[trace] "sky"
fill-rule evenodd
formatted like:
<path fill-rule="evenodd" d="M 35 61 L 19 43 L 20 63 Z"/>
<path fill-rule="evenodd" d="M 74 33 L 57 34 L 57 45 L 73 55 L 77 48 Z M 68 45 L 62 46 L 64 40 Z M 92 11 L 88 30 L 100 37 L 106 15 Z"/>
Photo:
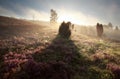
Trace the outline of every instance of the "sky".
<path fill-rule="evenodd" d="M 110 22 L 114 25 L 120 25 L 120 0 L 0 0 L 0 15 L 4 16 L 8 16 L 13 17 L 24 19 L 33 19 L 33 16 L 35 20 L 49 21 L 50 19 L 50 10 L 53 9 L 57 12 L 58 16 L 58 20 L 59 22 L 66 21 L 70 21 L 77 24 L 84 25 L 96 25 L 97 22 L 104 24 L 108 24 Z"/>

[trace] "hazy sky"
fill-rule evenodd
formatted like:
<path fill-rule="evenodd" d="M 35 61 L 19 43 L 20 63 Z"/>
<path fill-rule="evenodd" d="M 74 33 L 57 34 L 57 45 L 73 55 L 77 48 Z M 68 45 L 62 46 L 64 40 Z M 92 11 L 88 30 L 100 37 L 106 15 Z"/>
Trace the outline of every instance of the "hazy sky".
<path fill-rule="evenodd" d="M 112 22 L 115 25 L 120 25 L 120 0 L 0 0 L 0 15 L 5 15 L 15 17 L 30 19 L 33 19 L 33 15 L 34 16 L 36 20 L 40 20 L 49 21 L 50 15 L 50 9 L 55 9 L 58 14 L 58 21 L 62 21 L 64 20 L 68 21 L 69 20 L 73 22 L 74 23 L 80 24 L 93 25 L 97 23 L 95 22 L 99 22 L 104 24 L 108 24 L 108 22 Z"/>

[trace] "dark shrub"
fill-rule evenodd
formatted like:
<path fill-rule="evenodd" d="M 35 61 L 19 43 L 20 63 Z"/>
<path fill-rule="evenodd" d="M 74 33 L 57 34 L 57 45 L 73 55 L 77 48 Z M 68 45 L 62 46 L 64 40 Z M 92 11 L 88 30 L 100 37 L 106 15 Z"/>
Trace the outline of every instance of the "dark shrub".
<path fill-rule="evenodd" d="M 96 27 L 97 31 L 97 36 L 100 37 L 103 35 L 103 26 L 104 25 L 97 23 Z"/>
<path fill-rule="evenodd" d="M 59 34 L 61 37 L 68 38 L 71 36 L 71 29 L 70 31 L 71 22 L 66 22 L 68 23 L 62 22 L 59 28 Z"/>

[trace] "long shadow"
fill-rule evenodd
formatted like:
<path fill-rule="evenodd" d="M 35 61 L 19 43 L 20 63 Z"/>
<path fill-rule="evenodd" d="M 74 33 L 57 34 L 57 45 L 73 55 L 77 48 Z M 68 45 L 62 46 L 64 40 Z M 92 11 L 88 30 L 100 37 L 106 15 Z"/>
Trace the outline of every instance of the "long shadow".
<path fill-rule="evenodd" d="M 73 43 L 75 42 L 70 39 L 67 39 L 63 38 L 58 35 L 57 35 L 55 39 L 54 39 L 50 45 L 43 50 L 38 53 L 34 54 L 33 56 L 35 60 L 35 61 L 45 63 L 56 62 L 60 63 L 58 62 L 62 62 L 66 65 L 67 69 L 68 76 L 66 78 L 63 76 L 64 74 L 64 72 L 61 72 L 62 74 L 62 76 L 57 79 L 73 79 L 73 75 L 76 74 L 83 75 L 78 73 L 83 72 L 87 72 L 88 64 L 90 63 L 89 60 L 88 60 L 84 57 L 83 57 L 79 51 L 79 48 Z M 58 69 L 57 73 L 59 72 L 59 68 L 56 69 Z M 60 66 L 61 68 L 61 65 L 57 66 L 59 67 Z M 62 70 L 64 71 L 64 67 Z"/>
<path fill-rule="evenodd" d="M 79 50 L 72 40 L 71 39 L 67 39 L 63 38 L 58 35 L 57 35 L 55 39 L 53 40 L 51 44 L 44 49 L 38 53 L 34 54 L 36 56 L 34 57 L 36 61 L 41 62 L 57 61 L 63 61 L 67 63 L 71 61 L 72 57 L 74 57 L 74 55 L 80 56 L 80 54 Z M 36 55 L 37 54 L 39 55 Z"/>

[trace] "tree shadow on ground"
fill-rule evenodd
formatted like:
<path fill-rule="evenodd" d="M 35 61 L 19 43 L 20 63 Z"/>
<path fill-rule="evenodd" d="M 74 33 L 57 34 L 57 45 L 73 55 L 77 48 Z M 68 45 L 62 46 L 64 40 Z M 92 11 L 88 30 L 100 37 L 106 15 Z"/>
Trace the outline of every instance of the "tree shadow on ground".
<path fill-rule="evenodd" d="M 52 73 L 50 70 L 49 74 L 50 73 L 54 76 L 49 79 L 54 79 L 54 77 L 58 79 L 85 79 L 83 78 L 88 79 L 100 79 L 98 78 L 108 79 L 112 78 L 112 76 L 111 72 L 110 72 L 103 68 L 103 69 L 100 68 L 101 67 L 100 63 L 104 63 L 100 60 L 101 61 L 93 61 L 88 58 L 82 54 L 83 53 L 79 51 L 82 49 L 79 49 L 71 39 L 67 39 L 63 38 L 58 35 L 57 35 L 55 39 L 53 40 L 51 44 L 41 51 L 36 53 L 36 54 L 33 55 L 33 56 L 35 60 L 35 61 L 44 63 L 48 63 L 52 62 L 53 63 L 54 61 L 54 64 L 58 64 L 59 62 L 59 67 L 58 65 L 54 66 L 54 68 L 52 68 L 52 71 L 56 70 L 55 68 L 57 68 L 57 69 L 56 73 Z M 63 71 L 59 72 L 60 68 Z M 65 64 L 64 65 L 62 64 L 61 63 L 61 62 Z M 58 74 L 61 74 L 61 77 L 60 75 L 58 76 Z M 68 75 L 63 75 L 66 74 Z M 98 66 L 100 65 L 100 67 Z M 57 76 L 55 76 L 56 74 Z M 105 75 L 106 74 L 108 75 Z"/>
<path fill-rule="evenodd" d="M 59 77 L 56 77 L 55 78 L 59 79 L 73 79 L 74 75 L 76 74 L 83 75 L 78 73 L 83 72 L 87 72 L 87 69 L 86 69 L 89 63 L 90 63 L 88 59 L 87 60 L 84 56 L 83 57 L 79 51 L 79 49 L 74 43 L 71 39 L 67 39 L 63 38 L 58 35 L 57 35 L 55 39 L 53 40 L 51 44 L 41 51 L 40 51 L 33 55 L 34 59 L 36 60 L 34 61 L 45 63 L 51 63 L 51 62 L 55 64 L 55 63 L 58 64 L 59 62 L 59 66 L 55 66 L 57 67 L 57 69 L 56 73 L 49 72 L 51 73 L 55 76 L 56 75 Z M 61 66 L 61 62 L 64 63 L 64 67 L 65 65 L 66 69 L 63 67 L 62 70 L 61 68 L 62 72 L 59 71 L 59 67 L 60 69 L 63 65 L 63 64 Z M 52 71 L 56 70 L 53 67 Z M 66 74 L 69 74 L 65 76 L 64 74 L 68 73 Z M 59 76 L 57 75 L 59 74 L 61 74 L 61 76 Z M 52 77 L 52 78 L 49 79 L 53 79 L 54 77 Z M 46 77 L 45 79 L 47 79 Z"/>

